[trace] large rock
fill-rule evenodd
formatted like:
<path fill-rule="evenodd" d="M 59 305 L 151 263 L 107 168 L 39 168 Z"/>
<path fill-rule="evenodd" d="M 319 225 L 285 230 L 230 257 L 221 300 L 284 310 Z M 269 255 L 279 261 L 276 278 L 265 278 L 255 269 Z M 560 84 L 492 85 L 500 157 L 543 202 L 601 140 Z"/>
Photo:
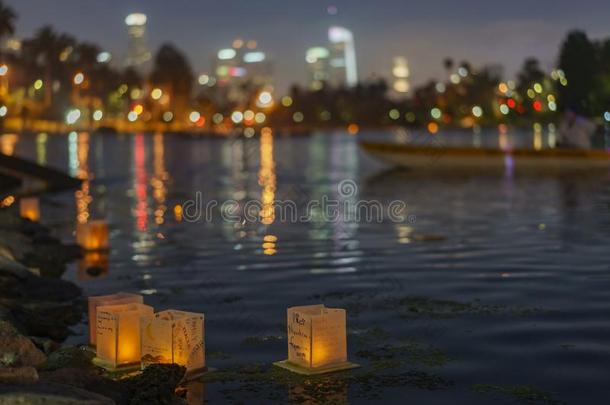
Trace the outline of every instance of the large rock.
<path fill-rule="evenodd" d="M 31 340 L 20 334 L 8 321 L 0 320 L 0 366 L 5 367 L 19 367 L 28 366 L 37 367 L 43 364 L 46 360 L 45 354 L 37 348 Z"/>
<path fill-rule="evenodd" d="M 129 394 L 125 385 L 119 382 L 105 378 L 100 369 L 93 365 L 91 361 L 94 355 L 93 351 L 74 347 L 64 347 L 50 354 L 46 363 L 40 367 L 40 377 L 42 381 L 46 382 L 73 386 L 108 397 L 118 403 L 126 403 L 129 397 Z"/>
<path fill-rule="evenodd" d="M 79 322 L 82 317 L 83 311 L 79 304 L 69 302 L 63 303 L 40 301 L 14 301 L 8 307 L 22 330 L 26 331 L 28 335 L 43 337 L 47 337 L 57 341 L 64 341 L 71 333 L 70 326 Z M 0 303 L 7 304 L 0 299 Z"/>
<path fill-rule="evenodd" d="M 25 279 L 31 276 L 34 273 L 29 269 L 16 261 L 10 252 L 6 248 L 0 247 L 0 273 L 18 278 L 19 279 Z"/>
<path fill-rule="evenodd" d="M 45 337 L 61 341 L 70 335 L 70 327 L 80 321 L 84 312 L 84 301 L 81 301 L 81 290 L 73 284 L 65 280 L 39 277 L 32 275 L 24 279 L 19 279 L 15 277 L 4 275 L 0 271 L 0 307 L 9 311 L 12 322 L 23 334 L 34 336 Z"/>
<path fill-rule="evenodd" d="M 8 230 L 4 229 L 0 229 L 0 239 L 2 247 L 10 251 L 11 255 L 15 257 L 18 261 L 22 260 L 27 252 L 32 250 L 32 246 L 31 239 L 27 236 L 23 234 L 18 230 L 14 229 Z"/>

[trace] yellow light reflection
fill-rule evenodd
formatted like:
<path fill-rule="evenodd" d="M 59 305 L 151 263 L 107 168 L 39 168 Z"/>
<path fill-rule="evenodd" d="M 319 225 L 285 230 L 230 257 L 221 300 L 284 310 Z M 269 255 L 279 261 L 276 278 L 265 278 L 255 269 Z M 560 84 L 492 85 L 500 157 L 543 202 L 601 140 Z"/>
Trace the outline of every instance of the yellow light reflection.
<path fill-rule="evenodd" d="M 47 139 L 48 137 L 46 133 L 39 133 L 36 138 L 36 148 L 37 160 L 38 164 L 42 165 L 46 165 L 47 161 Z"/>
<path fill-rule="evenodd" d="M 274 205 L 276 186 L 276 180 L 275 165 L 273 151 L 274 146 L 272 130 L 266 127 L 262 129 L 260 143 L 260 167 L 258 179 L 259 185 L 262 187 L 261 198 L 262 209 L 260 213 L 261 221 L 264 225 L 271 225 L 275 220 L 275 214 Z"/>
<path fill-rule="evenodd" d="M 538 151 L 542 149 L 542 132 L 541 130 L 537 130 L 534 132 L 534 136 L 533 139 L 534 145 L 533 145 L 535 150 Z"/>
<path fill-rule="evenodd" d="M 261 130 L 260 149 L 260 167 L 258 179 L 259 184 L 262 188 L 261 195 L 261 203 L 262 207 L 260 213 L 261 223 L 265 225 L 270 225 L 274 223 L 275 219 L 275 209 L 274 204 L 277 181 L 276 177 L 274 157 L 274 143 L 272 130 L 266 127 Z M 273 235 L 266 235 L 262 246 L 264 255 L 275 255 L 277 252 L 276 247 L 277 237 Z"/>
<path fill-rule="evenodd" d="M 151 184 L 153 191 L 153 197 L 157 205 L 154 212 L 155 223 L 159 225 L 163 224 L 165 221 L 165 214 L 167 210 L 167 206 L 165 205 L 167 193 L 166 183 L 169 179 L 169 175 L 165 167 L 164 144 L 164 135 L 161 133 L 155 133 L 153 140 L 153 168 L 154 172 Z"/>
<path fill-rule="evenodd" d="M 16 145 L 19 140 L 19 136 L 16 134 L 5 134 L 0 137 L 0 149 L 3 154 L 11 156 L 14 154 Z"/>
<path fill-rule="evenodd" d="M 82 180 L 81 188 L 75 192 L 76 203 L 77 223 L 79 224 L 83 224 L 87 223 L 90 217 L 89 206 L 93 200 L 90 194 L 90 181 L 92 177 L 88 167 L 89 145 L 90 140 L 88 133 L 84 132 L 77 135 L 76 152 L 76 164 L 75 173 L 76 177 Z"/>

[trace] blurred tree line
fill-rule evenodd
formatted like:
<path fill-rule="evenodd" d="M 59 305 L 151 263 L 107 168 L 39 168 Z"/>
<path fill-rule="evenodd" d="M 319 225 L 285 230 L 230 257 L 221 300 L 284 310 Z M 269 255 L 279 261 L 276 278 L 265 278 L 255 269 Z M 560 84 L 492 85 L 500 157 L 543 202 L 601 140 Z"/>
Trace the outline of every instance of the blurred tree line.
<path fill-rule="evenodd" d="M 527 58 L 514 80 L 504 80 L 502 70 L 497 66 L 476 67 L 467 61 L 456 63 L 449 58 L 442 61 L 446 74 L 444 80 L 432 80 L 415 88 L 403 99 L 390 98 L 388 83 L 378 78 L 364 81 L 352 88 L 327 86 L 314 90 L 295 84 L 281 100 L 277 94 L 274 108 L 267 112 L 266 125 L 319 127 L 355 124 L 362 126 L 399 125 L 426 125 L 433 121 L 440 125 L 467 127 L 503 123 L 519 125 L 557 121 L 563 111 L 570 109 L 587 116 L 600 119 L 610 107 L 610 39 L 592 40 L 582 31 L 573 31 L 567 35 L 561 46 L 555 69 L 549 72 L 544 70 L 535 58 Z M 103 111 L 105 116 L 123 118 L 138 105 L 144 112 L 144 121 L 161 122 L 169 119 L 187 122 L 191 111 L 198 111 L 208 124 L 219 112 L 226 122 L 234 109 L 255 108 L 259 89 L 243 84 L 243 91 L 252 92 L 247 105 L 237 105 L 223 99 L 223 89 L 218 86 L 199 86 L 187 56 L 172 44 L 163 44 L 154 55 L 152 68 L 148 74 L 129 68 L 123 68 L 99 56 L 105 53 L 97 44 L 81 41 L 69 34 L 56 31 L 52 26 L 43 26 L 30 38 L 23 39 L 20 49 L 5 49 L 0 54 L 0 60 L 11 72 L 1 81 L 0 104 L 15 106 L 9 112 L 25 119 L 34 118 L 63 121 L 68 110 L 76 107 L 90 115 L 97 110 Z M 0 41 L 4 42 L 14 34 L 17 15 L 0 1 Z"/>

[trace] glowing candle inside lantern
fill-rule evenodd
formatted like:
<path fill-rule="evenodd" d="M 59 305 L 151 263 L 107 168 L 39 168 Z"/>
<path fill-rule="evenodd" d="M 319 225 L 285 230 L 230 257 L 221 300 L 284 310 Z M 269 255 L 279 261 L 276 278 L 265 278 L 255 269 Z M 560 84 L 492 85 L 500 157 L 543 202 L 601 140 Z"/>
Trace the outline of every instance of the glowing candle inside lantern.
<path fill-rule="evenodd" d="M 127 304 L 143 304 L 143 297 L 140 295 L 120 292 L 120 293 L 109 295 L 88 297 L 89 330 L 90 342 L 91 346 L 96 346 L 97 334 L 97 311 L 98 307 L 103 306 Z"/>
<path fill-rule="evenodd" d="M 187 370 L 187 376 L 191 376 L 205 370 L 204 318 L 204 314 L 193 313 L 173 310 L 168 310 L 141 319 L 142 357 L 142 368 L 155 363 L 183 365 Z"/>
<path fill-rule="evenodd" d="M 39 198 L 24 198 L 20 200 L 20 216 L 24 218 L 28 219 L 34 222 L 38 222 L 40 219 L 40 213 Z"/>
<path fill-rule="evenodd" d="M 289 308 L 287 314 L 288 336 L 288 360 L 274 364 L 292 371 L 304 374 L 314 374 L 348 369 L 358 367 L 358 366 L 347 361 L 346 316 L 346 310 L 327 308 L 323 305 L 314 305 Z"/>
<path fill-rule="evenodd" d="M 76 234 L 77 244 L 86 250 L 106 250 L 109 248 L 108 239 L 108 224 L 104 221 L 98 220 L 77 225 Z"/>
<path fill-rule="evenodd" d="M 154 311 L 152 307 L 141 304 L 125 304 L 123 305 L 97 306 L 97 356 L 94 362 L 103 367 L 112 370 L 123 366 L 140 365 L 141 355 L 140 317 L 153 316 Z"/>

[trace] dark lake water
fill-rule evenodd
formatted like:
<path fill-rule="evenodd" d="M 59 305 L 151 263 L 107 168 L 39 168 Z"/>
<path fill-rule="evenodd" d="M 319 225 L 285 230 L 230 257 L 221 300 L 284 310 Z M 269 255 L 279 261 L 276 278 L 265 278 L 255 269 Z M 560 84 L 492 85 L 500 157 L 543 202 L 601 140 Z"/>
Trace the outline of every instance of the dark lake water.
<path fill-rule="evenodd" d="M 24 135 L 1 144 L 21 156 L 65 170 L 88 180 L 76 198 L 72 193 L 47 197 L 43 202 L 43 220 L 69 241 L 77 218 L 107 218 L 111 232 L 108 272 L 90 273 L 74 262 L 64 276 L 80 285 L 88 296 L 124 291 L 139 292 L 157 309 L 173 308 L 206 313 L 207 365 L 229 370 L 253 363 L 268 364 L 286 358 L 285 319 L 287 306 L 319 303 L 348 309 L 348 339 L 350 359 L 363 365 L 360 378 L 349 380 L 333 391 L 331 403 L 364 403 L 381 399 L 387 403 L 516 403 L 515 386 L 527 386 L 529 398 L 551 398 L 569 403 L 608 403 L 610 387 L 610 172 L 578 173 L 433 173 L 390 170 L 358 149 L 357 138 L 343 133 L 315 133 L 307 137 L 195 138 L 157 134 L 103 135 L 72 134 L 63 136 Z M 307 221 L 287 222 L 268 209 L 255 221 L 226 221 L 216 209 L 208 220 L 178 221 L 173 207 L 195 198 L 199 191 L 204 202 L 232 200 L 238 217 L 247 201 L 256 201 L 294 200 L 299 208 L 309 201 L 338 201 L 338 214 L 329 220 L 320 209 L 312 209 Z M 294 389 L 244 381 L 206 384 L 204 396 L 213 403 L 231 400 L 246 403 L 281 403 L 296 398 Z M 359 201 L 378 201 L 384 209 L 397 201 L 405 202 L 399 217 L 368 221 L 355 215 L 353 206 Z M 79 325 L 71 343 L 86 343 L 86 327 Z"/>

